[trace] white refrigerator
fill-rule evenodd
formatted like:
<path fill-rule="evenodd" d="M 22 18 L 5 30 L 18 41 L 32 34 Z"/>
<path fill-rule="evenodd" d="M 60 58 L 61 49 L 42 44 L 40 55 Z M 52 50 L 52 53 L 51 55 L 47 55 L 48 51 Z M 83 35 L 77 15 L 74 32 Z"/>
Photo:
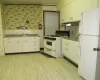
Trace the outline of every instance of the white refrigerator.
<path fill-rule="evenodd" d="M 80 50 L 81 48 L 80 52 L 81 58 L 80 57 L 79 70 L 79 75 L 85 79 L 88 80 L 100 80 L 100 8 L 96 8 L 96 9 L 86 12 L 85 11 L 82 15 L 82 17 L 80 25 Z"/>

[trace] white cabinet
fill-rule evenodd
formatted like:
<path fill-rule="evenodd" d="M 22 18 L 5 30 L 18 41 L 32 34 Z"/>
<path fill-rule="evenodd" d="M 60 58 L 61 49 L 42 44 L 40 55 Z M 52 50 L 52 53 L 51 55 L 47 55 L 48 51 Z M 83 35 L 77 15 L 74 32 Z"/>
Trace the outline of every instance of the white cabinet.
<path fill-rule="evenodd" d="M 39 40 L 40 42 L 39 37 L 33 37 L 35 38 L 31 37 L 29 38 L 25 37 L 24 39 L 23 37 L 23 52 L 29 52 L 36 51 L 40 51 L 40 45 Z"/>
<path fill-rule="evenodd" d="M 25 52 L 29 52 L 40 51 L 40 42 L 39 37 L 20 37 L 14 38 L 16 37 L 12 38 L 5 38 L 4 41 L 5 49 L 5 53 L 16 53 Z"/>
<path fill-rule="evenodd" d="M 5 40 L 4 38 L 5 49 L 5 53 L 9 53 L 22 52 L 22 42 L 21 38 L 6 38 Z"/>
<path fill-rule="evenodd" d="M 77 64 L 79 64 L 80 54 L 80 49 L 79 51 L 80 47 L 79 49 L 79 43 L 75 41 L 69 40 L 63 38 L 62 41 L 62 51 L 63 55 Z"/>

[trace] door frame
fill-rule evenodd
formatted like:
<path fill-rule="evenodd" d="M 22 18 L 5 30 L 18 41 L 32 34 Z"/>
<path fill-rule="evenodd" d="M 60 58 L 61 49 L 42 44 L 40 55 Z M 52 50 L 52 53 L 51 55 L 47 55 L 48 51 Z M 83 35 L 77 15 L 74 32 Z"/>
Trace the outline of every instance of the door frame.
<path fill-rule="evenodd" d="M 43 31 L 45 37 L 45 14 L 44 13 L 47 12 L 57 12 L 58 14 L 59 22 L 59 26 L 58 27 L 60 31 L 60 11 L 52 11 L 44 10 L 43 13 Z"/>

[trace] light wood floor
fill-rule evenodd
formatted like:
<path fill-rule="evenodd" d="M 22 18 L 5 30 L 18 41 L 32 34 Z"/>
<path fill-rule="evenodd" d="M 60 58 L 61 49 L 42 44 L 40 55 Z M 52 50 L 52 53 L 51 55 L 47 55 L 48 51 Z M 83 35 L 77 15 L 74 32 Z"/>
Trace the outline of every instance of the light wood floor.
<path fill-rule="evenodd" d="M 12 55 L 8 55 L 4 57 L 0 57 L 0 80 L 83 80 L 79 77 L 77 68 L 75 67 L 64 59 L 62 58 L 57 59 L 53 58 L 49 58 L 41 54 L 37 54 L 39 53 L 35 54 L 28 54 Z"/>

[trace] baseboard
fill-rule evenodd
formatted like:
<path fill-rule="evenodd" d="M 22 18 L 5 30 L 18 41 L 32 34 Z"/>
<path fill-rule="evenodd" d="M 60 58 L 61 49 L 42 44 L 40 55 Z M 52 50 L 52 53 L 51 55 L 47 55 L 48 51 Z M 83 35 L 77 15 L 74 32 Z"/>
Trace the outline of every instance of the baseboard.
<path fill-rule="evenodd" d="M 44 50 L 44 48 L 40 48 L 40 50 Z"/>
<path fill-rule="evenodd" d="M 72 61 L 68 58 L 64 56 L 64 58 L 76 67 L 78 68 L 78 65 Z"/>
<path fill-rule="evenodd" d="M 23 52 L 11 53 L 5 53 L 5 55 L 10 55 L 21 54 L 29 54 L 36 53 L 40 53 L 40 51 L 36 51 L 34 52 Z"/>
<path fill-rule="evenodd" d="M 48 53 L 42 52 L 41 53 L 41 54 L 48 57 L 49 58 L 56 58 L 52 56 L 47 54 Z"/>

